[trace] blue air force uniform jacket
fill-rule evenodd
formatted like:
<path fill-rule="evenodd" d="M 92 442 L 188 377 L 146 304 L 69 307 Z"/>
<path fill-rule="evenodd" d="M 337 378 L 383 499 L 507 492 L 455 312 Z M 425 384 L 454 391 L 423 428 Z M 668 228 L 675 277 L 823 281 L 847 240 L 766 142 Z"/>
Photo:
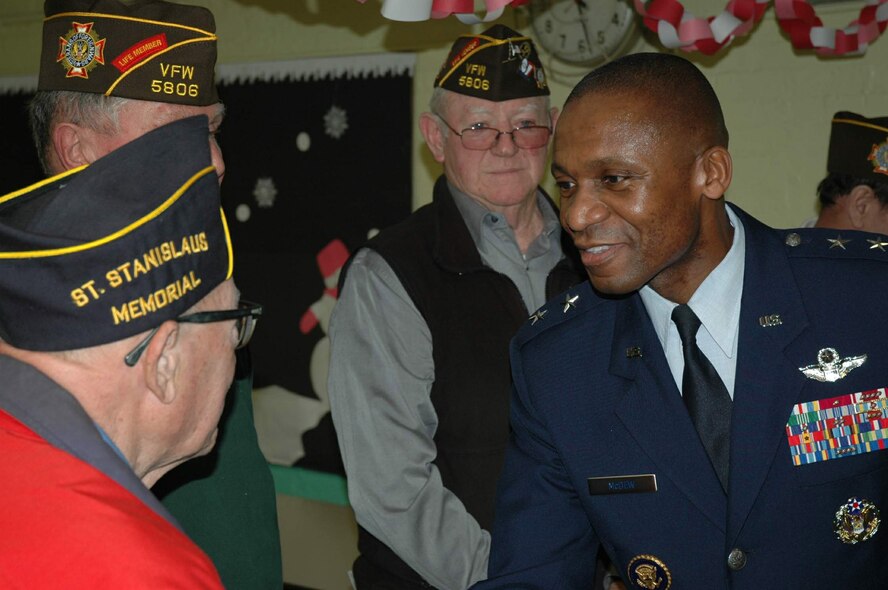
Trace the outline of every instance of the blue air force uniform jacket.
<path fill-rule="evenodd" d="M 511 413 L 513 432 L 499 489 L 488 581 L 478 588 L 590 588 L 598 546 L 606 550 L 630 588 L 707 590 L 888 588 L 888 526 L 878 527 L 878 512 L 888 516 L 888 450 L 882 438 L 888 430 L 885 391 L 888 379 L 888 238 L 873 235 L 824 229 L 772 230 L 735 208 L 746 230 L 745 276 L 742 297 L 730 451 L 730 479 L 727 495 L 722 489 L 682 401 L 653 328 L 638 293 L 611 299 L 597 295 L 587 282 L 550 301 L 513 339 L 511 351 L 514 385 Z M 864 362 L 834 381 L 819 381 L 802 372 L 828 373 L 831 348 L 837 353 L 833 377 L 866 356 Z"/>

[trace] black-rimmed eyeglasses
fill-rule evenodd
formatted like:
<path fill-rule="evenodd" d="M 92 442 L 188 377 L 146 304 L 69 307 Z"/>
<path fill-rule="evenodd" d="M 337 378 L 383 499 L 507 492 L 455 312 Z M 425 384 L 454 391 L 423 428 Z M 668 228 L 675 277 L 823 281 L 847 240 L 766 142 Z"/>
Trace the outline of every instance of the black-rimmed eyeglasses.
<path fill-rule="evenodd" d="M 240 349 L 247 345 L 251 338 L 258 319 L 262 314 L 262 306 L 252 302 L 241 300 L 237 309 L 199 312 L 188 314 L 175 318 L 175 322 L 204 324 L 230 320 L 237 320 L 238 339 L 235 349 Z M 126 364 L 131 367 L 136 365 L 139 359 L 160 326 L 150 331 L 146 337 L 124 358 Z"/>
<path fill-rule="evenodd" d="M 504 131 L 490 127 L 475 126 L 464 129 L 460 132 L 455 129 L 441 116 L 436 113 L 435 114 L 455 135 L 459 136 L 464 147 L 471 150 L 486 150 L 495 146 L 498 142 L 501 135 L 510 135 L 518 148 L 525 149 L 533 149 L 543 147 L 547 143 L 551 133 L 551 128 L 547 126 L 533 125 L 520 126 L 508 131 Z"/>

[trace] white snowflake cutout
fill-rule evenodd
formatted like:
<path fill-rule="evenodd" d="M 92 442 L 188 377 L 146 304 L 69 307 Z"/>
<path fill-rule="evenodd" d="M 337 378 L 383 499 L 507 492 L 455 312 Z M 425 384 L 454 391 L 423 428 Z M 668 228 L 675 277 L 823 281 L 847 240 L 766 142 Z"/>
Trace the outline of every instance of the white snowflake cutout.
<path fill-rule="evenodd" d="M 273 206 L 276 196 L 278 192 L 273 181 L 270 177 L 257 178 L 257 180 L 253 192 L 253 194 L 260 208 L 269 208 Z"/>
<path fill-rule="evenodd" d="M 348 128 L 347 117 L 346 111 L 336 106 L 332 106 L 324 116 L 325 133 L 331 137 L 337 139 L 341 138 Z"/>

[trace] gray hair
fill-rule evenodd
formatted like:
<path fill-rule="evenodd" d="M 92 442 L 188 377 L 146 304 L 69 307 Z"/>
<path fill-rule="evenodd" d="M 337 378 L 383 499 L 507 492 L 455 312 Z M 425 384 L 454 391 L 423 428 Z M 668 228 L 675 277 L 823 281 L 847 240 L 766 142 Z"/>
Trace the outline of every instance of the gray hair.
<path fill-rule="evenodd" d="M 130 99 L 106 96 L 101 94 L 69 91 L 38 91 L 29 104 L 29 117 L 33 140 L 44 173 L 53 174 L 50 162 L 53 129 L 60 123 L 72 123 L 106 135 L 117 133 L 119 129 L 118 111 Z"/>
<path fill-rule="evenodd" d="M 449 133 L 449 129 L 443 121 L 441 117 L 442 111 L 445 110 L 448 97 L 452 92 L 440 87 L 435 87 L 429 101 L 429 110 L 434 116 L 439 129 L 444 137 L 446 138 Z"/>
<path fill-rule="evenodd" d="M 838 199 L 848 194 L 858 185 L 863 185 L 871 188 L 879 201 L 882 207 L 888 207 L 888 183 L 869 177 L 860 177 L 852 175 L 834 173 L 830 173 L 817 185 L 817 194 L 822 208 L 834 206 Z"/>

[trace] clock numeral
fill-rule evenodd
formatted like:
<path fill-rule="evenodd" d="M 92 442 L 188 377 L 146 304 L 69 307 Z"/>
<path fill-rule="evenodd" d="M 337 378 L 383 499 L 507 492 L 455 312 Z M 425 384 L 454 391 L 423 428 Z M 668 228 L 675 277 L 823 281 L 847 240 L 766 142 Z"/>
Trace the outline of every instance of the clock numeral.
<path fill-rule="evenodd" d="M 601 63 L 624 51 L 636 24 L 628 0 L 525 0 L 529 7 L 530 23 L 541 47 L 555 59 L 570 63 L 589 65 Z M 634 0 L 637 5 L 640 0 Z"/>

